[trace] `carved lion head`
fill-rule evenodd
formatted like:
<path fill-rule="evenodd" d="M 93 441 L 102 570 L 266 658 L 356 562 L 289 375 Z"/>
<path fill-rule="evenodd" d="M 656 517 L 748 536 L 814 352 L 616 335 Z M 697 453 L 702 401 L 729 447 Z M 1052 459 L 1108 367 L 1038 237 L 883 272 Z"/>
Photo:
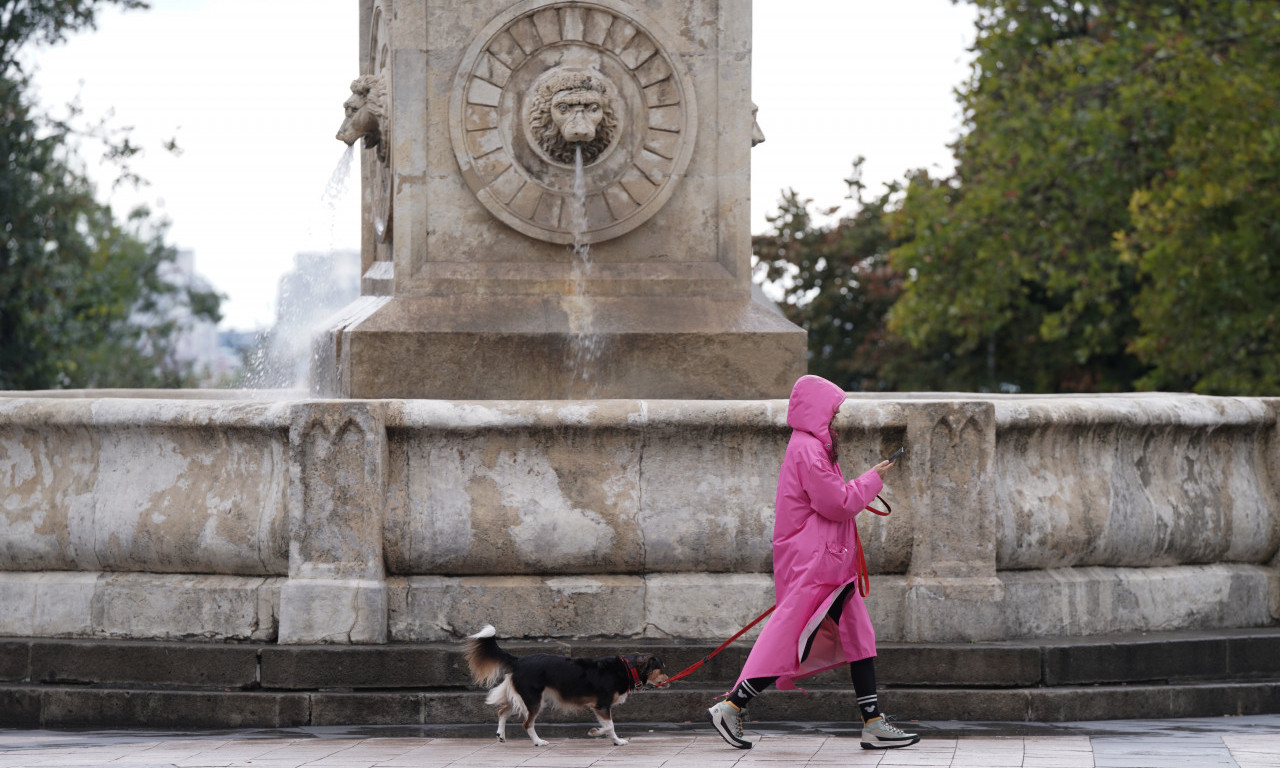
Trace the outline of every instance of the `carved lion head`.
<path fill-rule="evenodd" d="M 385 161 L 389 143 L 389 123 L 387 113 L 387 85 L 385 77 L 378 75 L 362 75 L 353 82 L 350 87 L 352 94 L 344 103 L 345 117 L 335 138 L 349 146 L 362 137 L 366 148 L 377 147 L 379 160 Z"/>
<path fill-rule="evenodd" d="M 531 133 L 541 150 L 554 161 L 573 165 L 576 148 L 581 148 L 584 165 L 592 163 L 610 146 L 619 124 L 612 95 L 604 78 L 598 73 L 580 70 L 555 71 L 538 85 L 527 109 L 527 118 Z"/>

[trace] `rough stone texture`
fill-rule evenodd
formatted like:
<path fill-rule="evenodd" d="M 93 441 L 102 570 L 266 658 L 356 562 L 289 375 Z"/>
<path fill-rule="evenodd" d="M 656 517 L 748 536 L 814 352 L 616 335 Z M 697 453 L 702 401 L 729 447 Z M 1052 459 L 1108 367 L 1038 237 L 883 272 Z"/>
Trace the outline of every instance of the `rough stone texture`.
<path fill-rule="evenodd" d="M 1266 562 L 1280 546 L 1275 458 L 1275 419 L 1265 399 L 1136 396 L 997 401 L 994 410 L 999 433 L 994 470 L 1001 478 L 992 501 L 999 520 L 997 564 L 1000 569 L 1041 569 L 1068 566 L 1142 566 L 1224 562 Z"/>
<path fill-rule="evenodd" d="M 72 641 L 31 638 L 0 643 L 0 669 L 10 669 L 13 679 L 0 682 L 0 722 L 17 727 L 155 726 L 222 727 L 353 724 L 436 724 L 494 722 L 494 709 L 483 704 L 484 692 L 470 684 L 458 643 L 367 646 L 296 646 L 120 641 Z M 880 644 L 877 667 L 882 707 L 923 719 L 986 720 L 1154 718 L 1280 712 L 1280 630 L 1269 628 L 1118 635 L 958 644 Z M 689 677 L 664 690 L 637 692 L 619 712 L 619 722 L 697 722 L 706 706 L 735 680 L 750 644 L 738 643 L 721 652 Z M 809 695 L 771 693 L 753 705 L 752 720 L 829 721 L 852 709 L 854 695 L 843 668 L 804 680 Z M 503 648 L 518 655 L 540 652 L 596 658 L 633 650 L 656 653 L 676 672 L 711 653 L 716 645 L 675 639 L 521 641 L 502 638 Z M 548 713 L 547 723 L 587 723 L 591 718 L 583 711 Z"/>
<path fill-rule="evenodd" d="M 644 632 L 644 581 L 641 576 L 586 576 L 551 577 L 503 576 L 450 578 L 425 576 L 391 580 L 389 587 L 390 638 L 394 640 L 435 640 L 472 634 L 487 624 L 501 624 L 507 637 L 569 637 L 577 635 L 638 636 Z"/>
<path fill-rule="evenodd" d="M 1274 569 L 1263 566 L 1225 563 L 1214 565 L 1194 565 L 1136 568 L 1076 568 L 1035 571 L 1006 571 L 999 574 L 1005 590 L 1003 633 L 1005 637 L 1049 636 L 1256 625 L 1276 618 L 1268 609 L 1270 593 L 1274 586 Z"/>
<path fill-rule="evenodd" d="M 152 399 L 0 399 L 0 475 L 6 478 L 0 490 L 0 567 L 9 570 L 129 570 L 142 560 L 151 572 L 214 573 L 251 576 L 282 575 L 286 572 L 288 538 L 284 482 L 288 463 L 280 407 L 262 402 L 214 403 Z"/>
<path fill-rule="evenodd" d="M 158 690 L 87 689 L 81 687 L 51 687 L 38 693 L 38 722 L 26 722 L 27 727 L 35 725 L 46 728 L 72 728 L 93 726 L 171 728 L 216 726 L 230 728 L 259 727 L 295 727 L 310 724 L 310 702 L 307 694 Z"/>
<path fill-rule="evenodd" d="M 259 681 L 258 647 L 253 645 L 235 645 L 190 643 L 125 642 L 109 643 L 83 640 L 31 642 L 29 676 L 31 681 L 48 684 L 100 684 L 234 688 L 255 688 Z"/>
<path fill-rule="evenodd" d="M 805 336 L 772 308 L 752 298 L 739 301 L 654 297 L 615 297 L 591 299 L 588 311 L 561 299 L 483 295 L 472 299 L 452 295 L 443 297 L 412 297 L 350 308 L 359 317 L 339 320 L 343 327 L 319 338 L 316 354 L 329 368 L 315 373 L 318 394 L 365 398 L 499 399 L 754 398 L 785 396 L 796 378 L 804 373 Z M 583 332 L 582 311 L 591 312 L 590 332 Z M 665 283 L 654 291 L 676 288 Z"/>
<path fill-rule="evenodd" d="M 29 643 L 22 641 L 0 641 L 0 682 L 19 682 L 29 679 L 30 658 Z"/>
<path fill-rule="evenodd" d="M 0 636 L 270 640 L 291 644 L 451 640 L 493 622 L 509 637 L 725 638 L 772 602 L 769 550 L 775 477 L 787 436 L 784 401 L 253 401 L 231 392 L 198 399 L 98 392 L 0 396 L 0 506 Z M 1274 624 L 1280 602 L 1277 400 L 1153 394 L 1097 397 L 854 396 L 840 419 L 846 475 L 859 473 L 902 443 L 909 449 L 883 494 L 895 511 L 887 518 L 865 515 L 860 527 L 872 574 L 869 607 L 881 642 L 953 642 Z M 154 478 L 122 483 L 103 476 L 102 466 L 125 467 L 140 478 L 151 462 L 177 487 L 160 491 Z M 238 531 L 234 548 L 224 538 L 224 524 Z"/>
<path fill-rule="evenodd" d="M 449 685 L 465 686 L 471 682 L 456 642 L 436 645 L 328 646 L 279 646 L 261 648 L 261 686 L 270 689 L 377 688 L 422 688 Z M 509 643 L 503 647 L 516 654 L 522 653 L 520 643 Z"/>
<path fill-rule="evenodd" d="M 382 522 L 385 491 L 386 435 L 379 403 L 350 404 L 314 403 L 296 406 L 290 432 L 290 521 L 291 529 L 289 579 L 282 587 L 280 601 L 280 641 L 288 643 L 332 642 L 355 643 L 385 643 L 387 636 L 387 601 L 384 577 Z"/>
<path fill-rule="evenodd" d="M 15 636 L 152 638 L 159 639 L 260 640 L 276 639 L 282 578 L 258 578 L 200 574 L 33 572 L 0 571 L 0 603 L 6 607 L 0 618 L 0 634 Z"/>

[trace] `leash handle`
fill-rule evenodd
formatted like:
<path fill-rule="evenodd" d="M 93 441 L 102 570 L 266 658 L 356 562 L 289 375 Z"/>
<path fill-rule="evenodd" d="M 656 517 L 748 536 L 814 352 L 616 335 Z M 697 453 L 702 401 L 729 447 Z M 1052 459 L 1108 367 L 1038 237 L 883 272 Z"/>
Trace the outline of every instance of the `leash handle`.
<path fill-rule="evenodd" d="M 866 564 L 864 551 L 856 525 L 854 526 L 855 533 L 856 555 L 858 559 L 858 571 L 856 585 L 860 595 L 865 598 L 869 591 L 869 575 Z M 881 495 L 875 497 L 886 507 L 884 512 L 868 504 L 864 509 L 880 516 L 887 516 L 891 514 L 892 510 L 888 502 Z"/>

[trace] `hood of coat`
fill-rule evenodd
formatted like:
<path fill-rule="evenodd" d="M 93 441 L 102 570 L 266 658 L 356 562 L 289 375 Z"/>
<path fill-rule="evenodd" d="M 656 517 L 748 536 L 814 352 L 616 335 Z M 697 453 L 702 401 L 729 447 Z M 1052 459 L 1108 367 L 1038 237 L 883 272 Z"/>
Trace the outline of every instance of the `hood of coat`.
<path fill-rule="evenodd" d="M 830 422 L 846 398 L 846 393 L 837 385 L 818 376 L 806 375 L 797 380 L 790 396 L 787 412 L 787 423 L 791 428 L 809 433 L 818 438 L 822 445 L 830 450 L 833 445 L 829 429 Z"/>

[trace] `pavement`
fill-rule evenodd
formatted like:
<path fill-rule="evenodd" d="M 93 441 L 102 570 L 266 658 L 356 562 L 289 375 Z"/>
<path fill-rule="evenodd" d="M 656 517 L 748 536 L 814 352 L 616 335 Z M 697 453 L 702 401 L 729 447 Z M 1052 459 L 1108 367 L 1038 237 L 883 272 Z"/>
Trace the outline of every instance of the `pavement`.
<path fill-rule="evenodd" d="M 493 739 L 493 726 L 368 726 L 212 731 L 90 731 L 0 730 L 0 768 L 70 767 L 155 768 L 168 765 L 189 768 L 565 768 L 828 768 L 832 766 L 944 766 L 952 768 L 1219 768 L 1280 768 L 1280 715 L 1246 717 L 1046 723 L 898 722 L 905 729 L 921 733 L 922 741 L 913 747 L 884 751 L 861 750 L 857 731 L 844 724 L 766 724 L 747 733 L 755 745 L 750 751 L 730 748 L 707 726 L 618 723 L 618 731 L 631 742 L 624 747 L 584 736 L 588 725 L 539 724 L 539 734 L 553 743 L 536 748 L 514 723 L 504 744 Z"/>

